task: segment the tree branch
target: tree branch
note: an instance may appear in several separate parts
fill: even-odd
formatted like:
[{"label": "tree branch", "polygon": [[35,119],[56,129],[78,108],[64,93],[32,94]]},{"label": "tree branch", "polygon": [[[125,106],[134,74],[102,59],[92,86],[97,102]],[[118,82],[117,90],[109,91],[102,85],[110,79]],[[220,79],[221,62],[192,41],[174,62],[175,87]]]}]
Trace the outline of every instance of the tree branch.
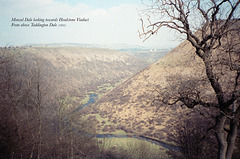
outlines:
[{"label": "tree branch", "polygon": [[213,107],[217,108],[218,106],[218,104],[214,103],[203,102],[202,100],[197,100],[192,98],[186,97],[180,97],[179,100],[180,101],[184,103],[188,108],[193,108],[198,105],[200,105],[206,107]]}]

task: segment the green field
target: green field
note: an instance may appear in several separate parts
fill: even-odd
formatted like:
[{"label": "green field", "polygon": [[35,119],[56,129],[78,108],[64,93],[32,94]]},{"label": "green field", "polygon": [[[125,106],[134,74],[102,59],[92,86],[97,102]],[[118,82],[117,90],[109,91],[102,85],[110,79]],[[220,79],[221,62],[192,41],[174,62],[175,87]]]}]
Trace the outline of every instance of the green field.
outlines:
[{"label": "green field", "polygon": [[96,139],[98,140],[98,144],[100,148],[105,150],[109,150],[116,153],[117,154],[126,154],[130,157],[136,159],[155,159],[153,158],[163,159],[168,158],[167,152],[166,154],[167,149],[157,145],[155,145],[149,142],[140,140],[135,138],[105,138],[103,139]]}]

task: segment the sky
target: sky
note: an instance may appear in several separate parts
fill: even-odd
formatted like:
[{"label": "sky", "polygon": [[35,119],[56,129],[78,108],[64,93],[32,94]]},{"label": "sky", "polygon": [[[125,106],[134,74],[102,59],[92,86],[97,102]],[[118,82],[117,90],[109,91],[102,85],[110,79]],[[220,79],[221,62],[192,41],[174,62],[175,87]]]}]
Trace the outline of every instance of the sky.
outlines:
[{"label": "sky", "polygon": [[[141,0],[0,0],[0,46],[33,44],[52,43],[74,43],[97,44],[101,45],[108,44],[126,44],[158,49],[169,48],[177,46],[181,41],[176,40],[175,34],[168,29],[160,30],[158,34],[143,42],[143,39],[140,39],[138,35],[138,30],[141,30],[141,23],[139,14],[139,10],[143,9],[144,7]],[[60,18],[76,19],[74,22],[64,21],[60,21]],[[33,24],[39,25],[36,23],[43,24],[49,25],[45,27],[33,26]],[[58,19],[54,22],[46,22],[46,19]],[[77,21],[78,18],[87,20],[85,21]],[[43,18],[44,22],[36,21]],[[15,19],[24,20],[19,22]]]}]

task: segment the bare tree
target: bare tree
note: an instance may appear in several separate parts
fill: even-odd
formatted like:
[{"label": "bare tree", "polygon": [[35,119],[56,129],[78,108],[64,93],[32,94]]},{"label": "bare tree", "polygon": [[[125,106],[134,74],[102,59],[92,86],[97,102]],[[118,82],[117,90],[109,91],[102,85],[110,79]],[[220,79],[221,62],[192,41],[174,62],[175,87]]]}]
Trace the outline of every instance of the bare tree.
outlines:
[{"label": "bare tree", "polygon": [[29,159],[66,158],[70,159],[75,158],[94,158],[96,152],[98,154],[98,148],[92,137],[80,132],[86,132],[91,133],[95,131],[95,127],[93,121],[83,120],[79,120],[79,116],[78,112],[72,113],[78,106],[75,101],[71,100],[71,96],[67,95],[70,94],[52,82],[52,77],[49,73],[53,66],[47,61],[35,54],[26,54],[20,50],[16,50],[11,48],[0,48],[0,158],[7,159],[25,158]]},{"label": "bare tree", "polygon": [[178,116],[182,119],[181,120],[173,124],[170,129],[170,134],[168,137],[170,140],[175,142],[179,148],[179,151],[172,150],[168,150],[168,153],[173,156],[174,159],[207,159],[216,158],[217,154],[217,152],[216,154],[217,148],[213,146],[216,142],[216,141],[214,137],[213,131],[207,131],[210,130],[207,126],[212,125],[212,121],[209,119],[210,120],[202,119],[205,117],[200,116],[196,116],[196,114],[192,113],[191,114],[183,113]]},{"label": "bare tree", "polygon": [[231,159],[233,152],[237,135],[237,129],[239,125],[240,115],[240,98],[240,46],[239,40],[240,30],[239,14],[240,10],[239,6],[240,2],[239,0],[213,0],[209,1],[199,0],[153,0],[147,8],[141,12],[142,20],[142,31],[140,34],[141,37],[147,39],[158,32],[162,27],[168,27],[182,34],[186,35],[186,39],[190,42],[195,49],[195,54],[200,58],[204,65],[205,69],[205,77],[209,84],[209,88],[214,95],[213,100],[205,100],[201,95],[201,91],[196,86],[195,89],[181,89],[175,97],[171,99],[169,104],[180,102],[189,108],[194,108],[198,106],[216,110],[216,120],[214,129],[218,143],[218,159]]},{"label": "bare tree", "polygon": [[[24,95],[23,86],[24,85],[23,81],[23,74],[21,73],[24,69],[18,61],[23,59],[19,55],[18,53],[13,54],[11,50],[1,48],[0,54],[1,56],[1,61],[0,90],[0,96],[1,116],[1,120],[0,118],[2,129],[2,133],[7,135],[8,145],[5,145],[8,150],[7,154],[8,158],[12,158],[25,156],[29,152],[21,153],[17,153],[22,151],[23,149],[27,147],[29,142],[31,142],[27,136],[30,134],[26,133],[25,132],[27,128],[23,123],[27,120],[24,116],[23,105],[23,99]],[[27,138],[27,140],[23,139]],[[0,137],[3,138],[5,137]]]}]

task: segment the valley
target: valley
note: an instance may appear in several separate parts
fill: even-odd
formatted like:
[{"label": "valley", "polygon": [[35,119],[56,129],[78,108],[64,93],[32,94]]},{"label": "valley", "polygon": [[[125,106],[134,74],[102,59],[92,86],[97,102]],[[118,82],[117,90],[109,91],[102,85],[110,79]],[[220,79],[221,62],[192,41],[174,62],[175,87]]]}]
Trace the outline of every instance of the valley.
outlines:
[{"label": "valley", "polygon": [[63,88],[74,94],[73,96],[80,101],[84,103],[87,99],[90,92],[95,93],[100,96],[113,88],[124,80],[136,73],[146,66],[147,66],[147,62],[138,59],[116,51],[108,49],[89,48],[69,47],[32,47],[28,48],[20,49],[20,52],[34,56],[40,57],[46,61],[42,62],[50,67],[47,69],[48,73],[55,82]]},{"label": "valley", "polygon": [[[96,109],[96,102],[126,81],[135,74],[149,65],[152,62],[145,59],[153,55],[144,51],[144,59],[137,54],[125,53],[109,49],[95,48],[69,47],[6,47],[1,49],[2,64],[0,69],[4,70],[2,74],[1,82],[10,81],[16,81],[12,84],[18,84],[15,91],[15,87],[10,85],[11,91],[2,87],[2,93],[5,92],[8,97],[12,96],[10,92],[14,92],[14,96],[22,98],[17,98],[18,104],[11,103],[18,111],[15,118],[17,122],[23,124],[27,121],[30,128],[34,121],[39,124],[44,123],[44,127],[39,130],[46,140],[57,130],[60,136],[56,140],[60,147],[65,146],[61,141],[61,135],[66,133],[64,140],[68,141],[68,132],[71,126],[75,130],[80,130],[90,134],[96,134],[87,137],[103,139],[107,141],[104,142],[114,142],[124,137],[125,144],[130,143],[139,142],[140,145],[144,141],[149,141],[145,144],[153,144],[157,147],[165,142],[154,141],[138,134],[129,133],[122,127],[117,125],[115,121],[110,121],[108,117]],[[5,94],[1,94],[1,102],[8,102],[8,98],[4,98]],[[17,129],[24,132],[24,127],[16,124]],[[35,136],[32,135],[30,145],[34,144]],[[3,112],[10,111],[9,114],[14,113],[2,106]],[[41,128],[33,128],[28,131],[36,131]],[[30,106],[39,105],[35,108],[31,110]],[[2,117],[1,121],[5,121],[5,113]],[[109,138],[104,139],[107,136],[103,134],[111,134]],[[14,76],[8,76],[6,75],[13,72]],[[37,105],[37,101],[44,104]],[[115,145],[109,144],[109,148]],[[40,121],[42,117],[45,121]],[[31,153],[32,150],[25,153]],[[29,116],[30,112],[33,116]],[[6,120],[9,118],[6,115]],[[10,63],[7,61],[14,61]]]},{"label": "valley", "polygon": [[[31,131],[30,136],[31,141],[26,147],[30,146],[35,143],[35,139],[45,142],[45,146],[52,147],[55,156],[58,152],[70,154],[70,151],[64,151],[66,143],[69,147],[74,147],[81,143],[86,146],[85,153],[90,156],[94,154],[105,155],[105,152],[111,154],[115,155],[119,153],[122,155],[126,153],[133,158],[139,155],[145,155],[151,158],[159,158],[159,154],[164,158],[170,158],[171,155],[179,154],[180,149],[177,144],[175,133],[181,122],[192,118],[194,122],[203,120],[199,112],[192,109],[188,109],[177,102],[175,104],[169,105],[163,102],[172,97],[172,92],[179,90],[179,86],[184,86],[183,90],[199,87],[204,92],[203,97],[208,97],[210,101],[215,97],[210,98],[213,90],[209,89],[209,83],[202,80],[194,80],[195,77],[202,79],[206,78],[204,75],[204,65],[198,56],[194,55],[195,50],[188,41],[183,41],[179,46],[167,53],[167,50],[151,51],[136,50],[132,52],[128,49],[120,51],[102,48],[76,47],[37,47],[1,48],[2,64],[1,69],[3,70],[0,83],[8,83],[9,87],[1,86],[2,91],[1,98],[2,103],[10,103],[14,109],[9,111],[7,107],[2,107],[3,117],[2,122],[10,118],[3,112],[8,111],[16,118],[13,122],[22,135],[26,131],[24,126],[19,125],[28,122],[28,127]],[[184,83],[175,85],[175,82],[181,78],[196,82],[200,84]],[[43,137],[42,139],[33,135],[39,131]],[[213,111],[211,112],[206,108],[207,115],[217,113]],[[207,129],[205,123],[199,123],[203,129]],[[45,126],[35,127],[34,123],[42,124]],[[48,140],[55,140],[54,144],[49,145]],[[140,150],[146,149],[146,154],[141,154]],[[96,146],[92,148],[95,152],[89,150],[89,146]],[[37,150],[32,150],[26,153],[28,155]],[[17,140],[16,143],[21,142],[25,142],[25,140]],[[212,125],[212,120],[205,121]],[[57,137],[52,139],[55,134]],[[184,125],[179,128],[184,128]]]},{"label": "valley", "polygon": [[[156,112],[157,107],[157,103],[153,101],[156,98],[159,84],[167,84],[167,79],[170,74],[176,73],[182,68],[181,72],[187,75],[196,70],[193,66],[197,63],[188,63],[188,66],[185,65],[185,61],[193,61],[186,58],[173,58],[173,56],[182,56],[179,48],[187,50],[188,54],[191,54],[191,48],[190,43],[184,42],[177,48],[158,61],[144,69],[127,80],[117,87],[111,91],[107,93],[94,104],[93,108],[100,116],[100,123],[97,130],[104,133],[122,133],[138,135],[142,135],[150,137],[171,143],[166,137],[167,137],[170,126],[178,118],[177,114],[186,110],[184,108],[168,107],[162,106],[158,112]],[[182,62],[185,66],[181,67]],[[197,60],[193,62],[198,62]]]},{"label": "valley", "polygon": [[181,0],[95,1],[46,0],[42,1],[27,0],[21,1],[17,0],[5,1],[1,1],[0,62],[0,159],[240,159],[240,0]]}]

